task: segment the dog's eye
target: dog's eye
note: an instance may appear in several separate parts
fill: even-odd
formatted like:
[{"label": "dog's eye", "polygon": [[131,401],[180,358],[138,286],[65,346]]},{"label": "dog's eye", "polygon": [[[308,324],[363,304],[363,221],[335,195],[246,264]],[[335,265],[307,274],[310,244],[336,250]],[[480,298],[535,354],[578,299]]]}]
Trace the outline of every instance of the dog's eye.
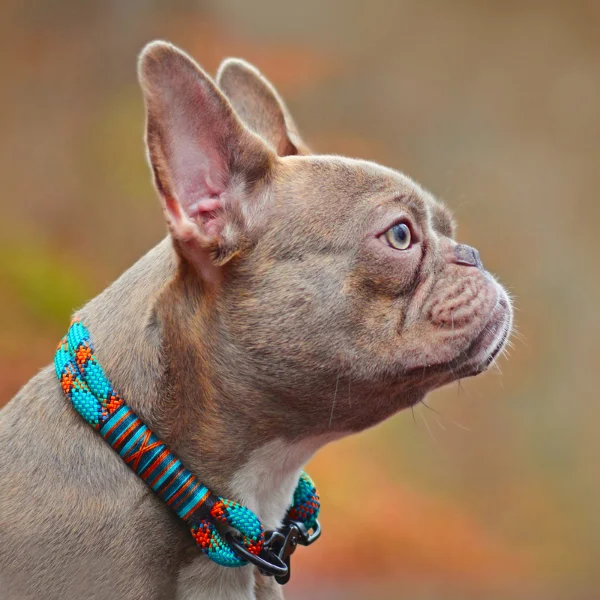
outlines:
[{"label": "dog's eye", "polygon": [[400,223],[387,230],[384,236],[388,244],[393,248],[399,250],[405,250],[409,248],[411,244],[411,232],[408,226],[404,223]]}]

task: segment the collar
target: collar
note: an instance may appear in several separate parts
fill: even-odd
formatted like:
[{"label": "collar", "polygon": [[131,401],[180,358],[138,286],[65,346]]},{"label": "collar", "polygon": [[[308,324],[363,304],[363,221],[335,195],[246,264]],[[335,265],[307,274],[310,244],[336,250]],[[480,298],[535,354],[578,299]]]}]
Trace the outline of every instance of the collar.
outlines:
[{"label": "collar", "polygon": [[308,475],[302,472],[293,496],[292,504],[280,528],[266,532],[256,514],[237,502],[215,495],[192,474],[188,471],[177,457],[141,420],[114,389],[95,356],[89,332],[80,321],[74,320],[58,347],[55,357],[56,373],[63,391],[81,417],[97,431],[130,468],[189,526],[193,537],[201,550],[211,560],[224,567],[241,567],[251,562],[265,575],[273,575],[281,585],[290,579],[290,557],[298,545],[309,545],[319,537],[321,531],[318,519],[320,504],[316,488]]}]

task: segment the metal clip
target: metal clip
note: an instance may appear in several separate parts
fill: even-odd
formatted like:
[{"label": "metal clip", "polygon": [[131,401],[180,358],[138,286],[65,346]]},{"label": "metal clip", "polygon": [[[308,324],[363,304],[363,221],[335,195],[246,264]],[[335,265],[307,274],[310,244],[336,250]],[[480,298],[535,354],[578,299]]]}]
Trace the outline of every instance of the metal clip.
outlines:
[{"label": "metal clip", "polygon": [[321,534],[321,528],[318,522],[310,532],[302,522],[285,519],[279,529],[266,531],[263,549],[258,557],[248,551],[232,531],[228,531],[225,536],[227,542],[240,558],[244,559],[258,568],[260,573],[267,576],[274,576],[278,584],[284,585],[289,581],[291,574],[291,567],[290,560],[298,545],[307,546],[313,543]]},{"label": "metal clip", "polygon": [[265,545],[270,553],[274,553],[287,567],[287,573],[279,575],[275,574],[275,580],[281,585],[285,585],[289,580],[291,576],[291,556],[296,550],[298,545],[307,546],[313,543],[320,536],[321,532],[320,524],[317,523],[311,534],[303,523],[289,519],[285,519],[282,525],[277,531],[267,532],[268,537]]}]

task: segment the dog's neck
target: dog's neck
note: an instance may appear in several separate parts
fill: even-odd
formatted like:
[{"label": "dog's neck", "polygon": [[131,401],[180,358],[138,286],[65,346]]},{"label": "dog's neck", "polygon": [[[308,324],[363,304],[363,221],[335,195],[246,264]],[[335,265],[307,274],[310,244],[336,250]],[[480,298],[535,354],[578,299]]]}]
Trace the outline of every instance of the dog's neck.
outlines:
[{"label": "dog's neck", "polygon": [[111,286],[80,311],[79,315],[91,332],[98,358],[115,387],[126,401],[201,481],[216,493],[243,503],[256,513],[267,528],[276,526],[285,514],[302,466],[321,445],[328,441],[324,435],[292,440],[281,437],[279,424],[270,418],[269,403],[277,400],[253,388],[239,372],[234,348],[219,331],[214,316],[213,297],[202,288],[199,280],[187,273],[179,262],[170,240],[166,239],[146,255]]}]

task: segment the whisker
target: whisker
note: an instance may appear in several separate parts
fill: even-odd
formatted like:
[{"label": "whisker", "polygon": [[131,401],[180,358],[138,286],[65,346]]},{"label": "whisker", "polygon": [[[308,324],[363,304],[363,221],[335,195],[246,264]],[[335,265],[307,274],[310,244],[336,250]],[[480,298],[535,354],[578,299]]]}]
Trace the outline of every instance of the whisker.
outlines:
[{"label": "whisker", "polygon": [[349,407],[352,408],[351,389],[351,375],[349,372],[348,377],[348,399]]},{"label": "whisker", "polygon": [[422,399],[420,402],[421,404],[431,411],[439,415],[441,415],[440,411],[437,410],[430,406]]},{"label": "whisker", "polygon": [[514,325],[511,334],[511,338],[514,338],[518,340],[524,344],[527,345],[527,340],[526,336],[519,331],[518,330]]},{"label": "whisker", "polygon": [[[439,411],[430,406],[423,400],[421,400],[420,403],[431,411],[435,413],[441,417],[448,419],[449,418]],[[449,420],[452,424],[466,431],[470,431],[472,430],[452,419]],[[436,421],[442,430],[446,431],[447,429],[441,422],[441,421],[436,418]],[[461,384],[459,379],[457,383]],[[414,417],[414,411],[413,413],[413,419]],[[459,388],[460,390],[460,384]]]},{"label": "whisker", "polygon": [[337,395],[339,381],[340,373],[338,370],[338,375],[336,379],[336,383],[334,395],[332,403],[330,416],[329,425],[329,429],[331,429],[332,422],[334,411],[335,404]]},{"label": "whisker", "polygon": [[472,432],[472,430],[458,422],[451,419],[451,422],[456,426],[463,430],[468,432]]},{"label": "whisker", "polygon": [[463,391],[467,397],[468,401],[476,401],[476,400],[462,383],[462,380],[459,379],[458,382],[459,389]]},{"label": "whisker", "polygon": [[437,442],[433,434],[432,430],[431,430],[427,421],[423,413],[421,412],[419,412],[419,414],[423,420],[424,423],[426,427],[433,442],[437,444]]}]

